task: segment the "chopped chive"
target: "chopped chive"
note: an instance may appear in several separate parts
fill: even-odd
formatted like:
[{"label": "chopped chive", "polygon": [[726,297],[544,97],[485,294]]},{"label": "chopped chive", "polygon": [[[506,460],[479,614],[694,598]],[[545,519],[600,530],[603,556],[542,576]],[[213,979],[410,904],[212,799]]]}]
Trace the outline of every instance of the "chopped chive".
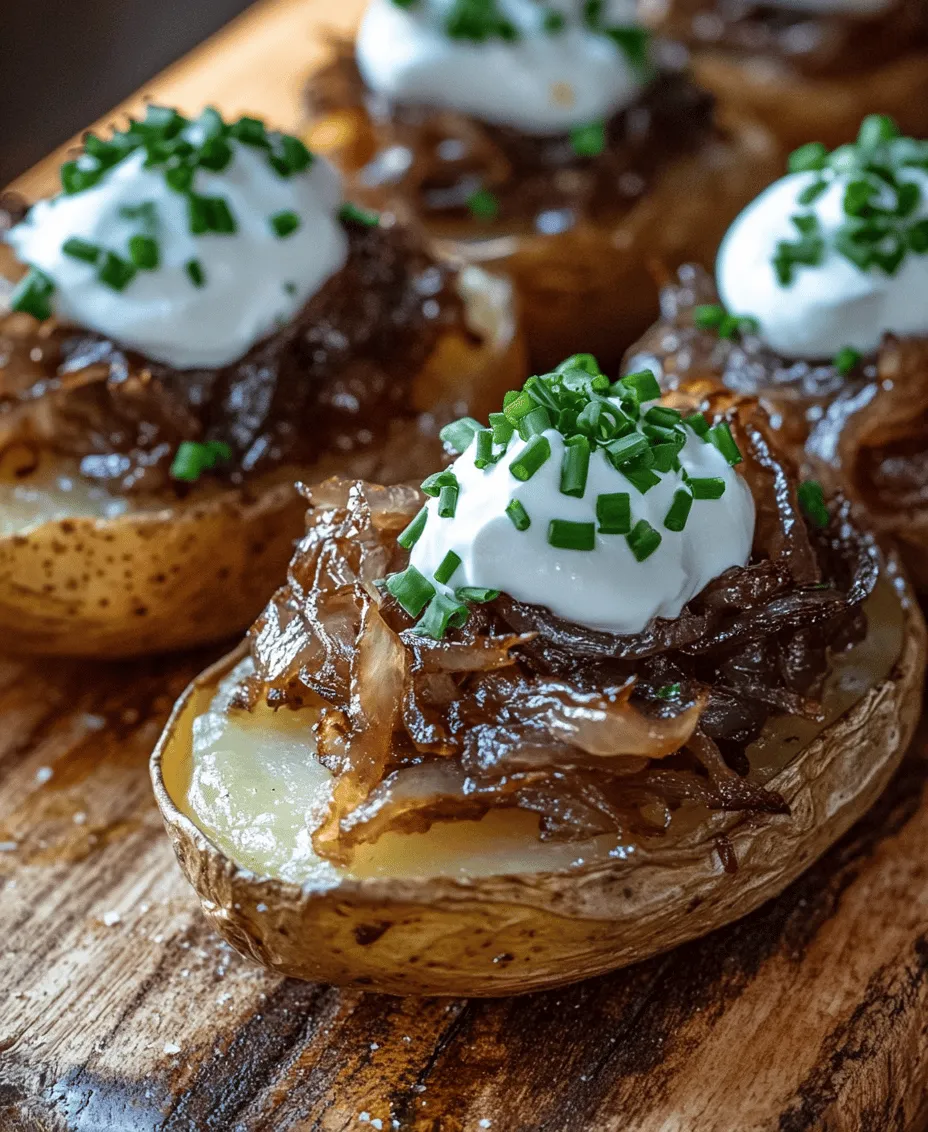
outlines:
[{"label": "chopped chive", "polygon": [[469,611],[466,605],[442,593],[435,593],[429,602],[422,616],[412,630],[414,634],[442,641],[450,626],[458,628],[465,624],[469,616]]},{"label": "chopped chive", "polygon": [[379,226],[381,217],[378,212],[366,209],[351,202],[346,202],[340,207],[339,218],[344,223],[352,223],[371,228]]},{"label": "chopped chive", "polygon": [[643,562],[656,551],[662,540],[661,534],[646,521],[642,519],[638,521],[633,529],[626,537],[629,548],[638,562]]},{"label": "chopped chive", "polygon": [[199,235],[209,232],[220,234],[234,234],[237,230],[237,225],[233,214],[227,202],[222,197],[206,197],[191,193],[188,197],[188,223],[192,234]]},{"label": "chopped chive", "polygon": [[106,252],[97,272],[97,278],[100,282],[114,290],[121,291],[125,289],[136,275],[137,271],[135,266],[111,252]]},{"label": "chopped chive", "polygon": [[790,154],[788,160],[788,169],[790,173],[813,172],[820,171],[824,168],[828,158],[828,150],[822,142],[811,142],[801,146]]},{"label": "chopped chive", "polygon": [[184,441],[178,447],[171,465],[170,474],[172,478],[187,482],[196,482],[204,471],[211,469],[219,463],[228,461],[232,454],[230,446],[224,442],[215,440],[206,442]]},{"label": "chopped chive", "polygon": [[628,467],[624,467],[620,470],[627,480],[642,494],[644,494],[653,487],[660,483],[660,476],[656,474],[649,468],[632,469]]},{"label": "chopped chive", "polygon": [[494,443],[504,445],[508,444],[514,433],[515,429],[504,413],[491,413],[489,416],[489,422],[492,429],[492,438]]},{"label": "chopped chive", "polygon": [[191,259],[185,263],[185,271],[194,286],[199,288],[204,286],[206,281],[204,270],[199,260],[195,259]]},{"label": "chopped chive", "polygon": [[731,466],[736,465],[742,461],[743,457],[731,432],[729,422],[722,421],[709,429],[709,440],[720,452]]},{"label": "chopped chive", "polygon": [[557,366],[555,372],[563,374],[576,369],[582,370],[594,378],[602,375],[602,371],[595,356],[589,353],[577,353],[567,358]]},{"label": "chopped chive", "polygon": [[454,421],[443,427],[440,431],[439,436],[444,445],[458,454],[463,453],[471,443],[475,434],[485,427],[471,417],[465,417]]},{"label": "chopped chive", "polygon": [[459,487],[457,483],[452,484],[446,484],[441,487],[438,499],[437,513],[440,518],[453,518],[455,514],[459,495]]},{"label": "chopped chive", "polygon": [[619,384],[629,390],[640,403],[658,399],[661,394],[660,386],[654,374],[649,370],[645,370],[626,375],[620,379]]},{"label": "chopped chive", "polygon": [[645,414],[643,419],[650,424],[667,428],[672,428],[679,424],[682,418],[682,414],[678,410],[662,405],[654,405]]},{"label": "chopped chive", "polygon": [[435,587],[411,564],[404,571],[389,575],[386,579],[386,588],[397,601],[407,614],[413,617],[417,617],[436,593]]},{"label": "chopped chive", "polygon": [[397,543],[403,548],[409,550],[414,546],[420,537],[425,527],[428,515],[427,507],[423,506],[414,518],[400,534],[397,538]]},{"label": "chopped chive", "polygon": [[517,458],[509,464],[509,470],[515,478],[523,482],[529,480],[549,458],[551,454],[550,444],[547,437],[538,435],[532,438]]},{"label": "chopped chive", "polygon": [[861,360],[862,355],[857,351],[850,347],[844,347],[834,356],[833,363],[841,376],[846,376],[858,365]]},{"label": "chopped chive", "polygon": [[631,518],[630,497],[629,493],[609,493],[597,495],[596,512],[599,533],[619,535],[626,534],[631,530]]},{"label": "chopped chive", "polygon": [[314,159],[313,154],[300,139],[292,135],[274,135],[275,152],[271,159],[271,164],[280,175],[285,176],[303,172],[310,167]]},{"label": "chopped chive", "polygon": [[267,148],[269,144],[265,124],[259,119],[247,116],[242,116],[228,128],[232,137],[245,144],[263,148]]},{"label": "chopped chive", "polygon": [[636,431],[612,441],[605,446],[605,451],[611,463],[617,468],[621,468],[625,464],[629,463],[647,452],[649,448],[647,437]]},{"label": "chopped chive", "polygon": [[717,477],[689,477],[686,482],[694,498],[700,500],[714,500],[719,498],[724,494],[726,487],[724,479]]},{"label": "chopped chive", "polygon": [[578,156],[594,157],[602,154],[606,146],[606,135],[604,122],[600,120],[589,124],[575,127],[570,131],[569,136],[571,147]]},{"label": "chopped chive", "polygon": [[582,498],[586,490],[591,452],[589,442],[585,436],[581,435],[565,439],[560,478],[560,492],[571,497]]},{"label": "chopped chive", "polygon": [[900,136],[900,131],[894,120],[887,115],[875,114],[869,114],[862,120],[858,135],[857,144],[865,149],[874,148],[885,142],[891,141]]},{"label": "chopped chive", "polygon": [[655,694],[660,698],[666,700],[675,699],[679,697],[682,691],[682,685],[678,682],[674,682],[662,686]]},{"label": "chopped chive", "polygon": [[427,477],[420,485],[422,491],[427,495],[431,497],[436,498],[440,496],[441,489],[446,486],[458,487],[458,481],[454,472],[450,469],[445,469]]},{"label": "chopped chive", "polygon": [[545,10],[543,18],[543,28],[549,34],[556,34],[562,31],[565,26],[565,17],[561,12],[553,8],[549,8]]},{"label": "chopped chive", "polygon": [[552,519],[549,524],[547,540],[550,545],[556,548],[583,551],[592,551],[595,546],[595,525],[590,522],[578,522],[566,520]]},{"label": "chopped chive", "polygon": [[475,219],[490,222],[498,217],[500,209],[499,200],[492,192],[484,188],[476,191],[467,199],[467,208]]},{"label": "chopped chive", "polygon": [[797,494],[801,508],[808,518],[819,528],[827,527],[830,517],[825,503],[823,490],[819,482],[812,480],[806,480],[799,485]]},{"label": "chopped chive", "polygon": [[91,264],[97,264],[102,251],[99,246],[79,237],[71,237],[62,244],[62,253],[70,257]]},{"label": "chopped chive", "polygon": [[683,532],[693,503],[693,497],[687,490],[680,488],[675,492],[672,503],[663,520],[664,528],[674,532]]},{"label": "chopped chive", "polygon": [[160,253],[157,241],[152,237],[145,235],[135,235],[129,238],[128,247],[130,260],[136,268],[147,270],[154,270],[158,268],[160,263]]},{"label": "chopped chive", "polygon": [[678,445],[673,442],[665,442],[652,446],[651,453],[655,471],[666,474],[673,469],[677,461]]},{"label": "chopped chive", "polygon": [[454,573],[460,565],[462,560],[458,554],[450,549],[434,572],[434,577],[436,581],[442,584],[447,584]]},{"label": "chopped chive", "polygon": [[495,459],[493,451],[493,431],[489,429],[482,429],[475,434],[476,439],[474,464],[479,469],[483,469],[495,463]]},{"label": "chopped chive", "polygon": [[515,392],[514,398],[504,398],[504,414],[513,426],[518,427],[521,420],[537,407],[537,403],[528,391]]},{"label": "chopped chive", "polygon": [[519,433],[522,440],[527,440],[534,436],[539,435],[551,427],[551,419],[547,409],[542,406],[538,405],[519,419],[518,427]]},{"label": "chopped chive", "polygon": [[708,439],[710,427],[703,413],[699,412],[695,412],[683,418],[683,423],[691,429],[698,436],[703,439]]},{"label": "chopped chive", "polygon": [[693,323],[697,328],[705,330],[713,330],[718,328],[726,316],[725,308],[720,304],[705,304],[694,307]]},{"label": "chopped chive", "polygon": [[514,499],[507,505],[506,510],[507,515],[517,530],[524,531],[528,529],[530,525],[530,519],[526,510],[520,501]]},{"label": "chopped chive", "polygon": [[221,172],[227,167],[232,158],[232,149],[228,142],[222,137],[214,137],[205,140],[198,151],[197,161],[200,166],[214,172]]},{"label": "chopped chive", "polygon": [[38,268],[32,267],[14,288],[10,298],[10,310],[29,314],[41,321],[50,318],[52,313],[50,298],[56,288],[52,279]]},{"label": "chopped chive", "polygon": [[483,587],[461,587],[455,590],[455,595],[459,600],[481,604],[495,600],[500,594],[500,590]]},{"label": "chopped chive", "polygon": [[60,170],[60,176],[63,190],[66,195],[74,195],[90,188],[97,184],[106,170],[98,162],[91,166],[83,166],[77,161],[71,161],[63,164]]},{"label": "chopped chive", "polygon": [[177,192],[184,193],[188,191],[193,183],[194,173],[193,167],[186,165],[178,165],[165,170],[165,180],[168,186],[173,190]]},{"label": "chopped chive", "polygon": [[300,226],[300,218],[293,210],[284,210],[269,216],[269,223],[273,231],[278,238],[285,238],[297,230]]}]

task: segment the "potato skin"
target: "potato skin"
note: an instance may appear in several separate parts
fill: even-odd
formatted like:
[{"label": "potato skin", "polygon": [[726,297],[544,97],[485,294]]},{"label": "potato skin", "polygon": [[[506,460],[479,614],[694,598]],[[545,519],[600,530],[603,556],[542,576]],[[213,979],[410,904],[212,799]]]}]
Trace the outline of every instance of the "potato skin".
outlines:
[{"label": "potato skin", "polygon": [[[245,655],[242,647],[199,677],[182,695],[151,759],[152,785],[176,854],[212,925],[241,955],[284,975],[395,994],[502,996],[554,987],[622,967],[678,945],[743,916],[783,890],[860,817],[884,789],[912,737],[920,713],[927,633],[917,602],[890,559],[905,614],[902,650],[890,675],[824,731],[770,783],[792,805],[791,817],[757,819],[744,815],[717,813],[686,839],[670,848],[642,851],[627,861],[607,860],[570,872],[460,879],[347,879],[334,888],[314,888],[254,875],[226,858],[173,802],[170,791],[183,789],[179,769],[189,749],[191,721],[205,709],[221,677]],[[721,832],[729,838],[740,866],[734,874],[725,873],[711,845]]]},{"label": "potato skin", "polygon": [[820,141],[830,148],[853,140],[865,115],[874,111],[894,117],[904,134],[922,138],[928,130],[928,51],[914,52],[866,71],[835,77],[805,76],[785,66],[772,73],[768,60],[752,56],[742,58],[718,49],[695,50],[691,56],[694,81],[717,96],[721,105],[753,116],[769,128],[787,152],[811,140]]},{"label": "potato skin", "polygon": [[[211,484],[196,485],[185,500],[166,497],[163,504],[110,519],[78,516],[52,521],[0,538],[0,636],[5,652],[112,658],[179,649],[240,634],[254,620],[286,570],[295,542],[304,531],[305,503],[295,490],[295,481],[317,482],[337,472],[391,482],[427,475],[442,457],[435,421],[394,421],[383,443],[349,457],[329,454],[312,466],[289,466],[250,480],[244,488],[223,490]],[[476,340],[456,331],[445,333],[412,384],[415,411],[441,410],[457,416],[456,403],[482,415],[499,404],[505,391],[525,380],[525,354],[508,284],[479,273],[463,289],[466,309],[480,335]]]}]

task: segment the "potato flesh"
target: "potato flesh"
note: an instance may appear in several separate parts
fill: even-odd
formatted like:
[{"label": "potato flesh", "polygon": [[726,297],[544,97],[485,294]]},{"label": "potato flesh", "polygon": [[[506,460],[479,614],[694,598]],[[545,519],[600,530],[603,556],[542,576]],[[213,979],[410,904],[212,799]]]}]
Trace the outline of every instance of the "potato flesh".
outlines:
[{"label": "potato flesh", "polygon": [[77,517],[108,519],[118,518],[131,508],[127,498],[115,496],[80,476],[77,464],[72,461],[57,460],[53,463],[48,460],[27,475],[19,477],[14,474],[0,475],[0,537],[23,533],[42,524]]},{"label": "potato flesh", "polygon": [[[272,711],[262,706],[250,713],[229,708],[230,695],[251,664],[246,659],[224,679],[206,712],[195,719],[187,789],[180,807],[225,855],[249,870],[296,883],[335,884],[344,876],[484,876],[533,873],[577,867],[603,856],[627,857],[635,853],[635,846],[612,836],[571,843],[546,843],[539,840],[537,816],[518,810],[493,811],[481,819],[438,823],[422,834],[385,834],[374,844],[359,848],[347,873],[316,856],[310,838],[329,804],[332,774],[314,758],[311,712]],[[818,722],[788,717],[772,717],[760,738],[748,750],[753,777],[766,782],[821,731],[858,701],[869,688],[887,676],[901,651],[904,614],[891,582],[883,578],[867,605],[870,629],[864,642],[835,658],[824,697],[825,721]],[[682,808],[675,817],[675,828],[681,833],[698,824],[706,812],[695,806]]]}]

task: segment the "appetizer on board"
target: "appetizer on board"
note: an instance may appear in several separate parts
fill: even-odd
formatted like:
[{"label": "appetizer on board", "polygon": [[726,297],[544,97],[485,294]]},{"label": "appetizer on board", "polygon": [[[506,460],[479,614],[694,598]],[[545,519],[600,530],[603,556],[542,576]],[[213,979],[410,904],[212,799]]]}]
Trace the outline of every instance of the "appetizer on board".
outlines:
[{"label": "appetizer on board", "polygon": [[774,410],[784,440],[813,465],[818,478],[842,487],[850,499],[866,508],[873,526],[900,539],[906,564],[921,587],[928,585],[928,425],[928,142],[902,136],[890,118],[870,115],[861,125],[856,142],[830,152],[821,144],[806,144],[791,155],[788,175],[771,185],[736,219],[722,243],[716,262],[716,286],[701,268],[686,266],[662,295],[662,317],[630,352],[626,364],[633,370],[648,365],[666,388],[696,379],[721,379],[732,390],[761,396]]},{"label": "appetizer on board", "polygon": [[726,226],[741,207],[774,175],[776,151],[766,131],[736,115],[716,116],[711,98],[652,46],[624,0],[552,0],[371,0],[353,44],[338,44],[334,61],[309,81],[310,143],[330,154],[345,171],[358,200],[421,221],[441,256],[501,268],[512,276],[521,295],[533,365],[548,369],[576,348],[593,349],[607,368],[617,364],[623,350],[649,323],[657,311],[657,290],[650,268],[655,261],[672,269],[689,259],[708,263]]},{"label": "appetizer on board", "polygon": [[513,322],[510,285],[477,269],[458,270],[435,261],[408,230],[344,201],[338,173],[295,137],[271,131],[255,117],[226,121],[210,107],[191,120],[169,107],[149,106],[144,118],[106,137],[87,133],[81,151],[61,167],[61,190],[29,208],[11,196],[3,198],[7,279],[0,283],[0,620],[5,647],[50,654],[123,655],[183,646],[240,631],[252,621],[270,593],[268,579],[284,568],[303,526],[303,509],[293,481],[323,478],[336,470],[394,480],[420,474],[436,459],[438,426],[468,404],[489,406],[524,372],[521,342]]},{"label": "appetizer on board", "polygon": [[725,105],[759,117],[788,149],[814,136],[832,147],[850,140],[862,115],[875,110],[893,115],[905,131],[919,135],[928,134],[928,11],[923,0],[641,0],[639,12],[645,25],[689,47],[694,78]]},{"label": "appetizer on board", "polygon": [[179,702],[151,762],[155,791],[179,860],[216,929],[243,953],[283,974],[398,993],[501,995],[570,982],[635,961],[737,918],[782,889],[871,805],[900,759],[919,715],[926,639],[921,614],[895,565],[855,523],[840,498],[827,503],[817,483],[799,483],[775,450],[757,402],[720,392],[704,399],[682,390],[663,397],[648,371],[611,382],[585,354],[509,393],[485,426],[468,418],[447,427],[442,436],[457,458],[414,489],[335,481],[308,492],[308,525],[285,580],[241,648],[194,682]]}]

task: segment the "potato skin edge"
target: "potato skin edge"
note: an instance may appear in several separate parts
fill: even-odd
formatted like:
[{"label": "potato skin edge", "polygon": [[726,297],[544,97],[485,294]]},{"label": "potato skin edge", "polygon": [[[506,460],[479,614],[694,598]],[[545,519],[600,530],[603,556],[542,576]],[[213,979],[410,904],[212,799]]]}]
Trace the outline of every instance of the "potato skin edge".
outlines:
[{"label": "potato skin edge", "polygon": [[[770,782],[792,805],[792,816],[762,819],[720,812],[677,846],[640,852],[627,861],[602,861],[573,872],[470,879],[349,879],[329,889],[256,876],[227,859],[175,805],[164,784],[162,761],[178,744],[189,743],[189,726],[221,677],[245,655],[244,645],[195,679],[178,702],[151,759],[152,785],[178,860],[213,927],[242,955],[283,975],[394,994],[494,997],[557,987],[624,966],[676,946],[741,917],[781,892],[822,854],[874,803],[899,765],[920,716],[927,633],[919,607],[891,557],[905,614],[902,650],[889,676],[831,725]],[[734,875],[725,874],[711,841],[722,832],[731,840],[740,866]]]}]

